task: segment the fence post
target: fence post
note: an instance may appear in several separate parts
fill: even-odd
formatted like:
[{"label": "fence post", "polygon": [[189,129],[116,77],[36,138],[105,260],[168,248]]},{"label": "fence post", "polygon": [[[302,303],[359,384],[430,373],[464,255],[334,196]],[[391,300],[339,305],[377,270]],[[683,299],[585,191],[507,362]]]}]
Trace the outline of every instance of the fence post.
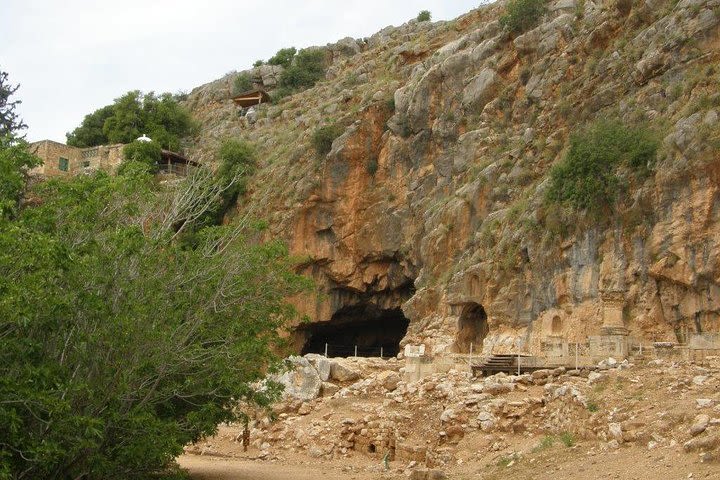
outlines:
[{"label": "fence post", "polygon": [[517,358],[517,362],[518,366],[517,375],[520,376],[520,353],[518,353]]},{"label": "fence post", "polygon": [[328,343],[325,343],[325,357],[328,358]]},{"label": "fence post", "polygon": [[578,370],[578,351],[579,343],[576,343],[575,354],[575,370]]},{"label": "fence post", "polygon": [[381,345],[380,350],[380,358],[383,359],[383,355],[384,351],[383,352],[383,348]]},{"label": "fence post", "polygon": [[469,362],[470,366],[472,366],[472,362],[473,348],[473,342],[471,342],[470,347]]},{"label": "fence post", "polygon": [[354,356],[357,357],[357,345],[355,345],[354,348]]}]

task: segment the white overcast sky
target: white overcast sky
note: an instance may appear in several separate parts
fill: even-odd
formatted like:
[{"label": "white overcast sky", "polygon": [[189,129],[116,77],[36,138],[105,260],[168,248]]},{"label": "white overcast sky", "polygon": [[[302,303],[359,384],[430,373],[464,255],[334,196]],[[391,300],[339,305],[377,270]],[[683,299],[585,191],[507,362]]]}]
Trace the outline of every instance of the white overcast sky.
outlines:
[{"label": "white overcast sky", "polygon": [[424,9],[431,10],[434,20],[452,19],[478,6],[481,0],[299,0],[123,0],[116,2],[81,0],[0,0],[0,69],[9,73],[11,83],[22,85],[14,97],[23,101],[19,110],[28,126],[27,139],[33,141],[47,138],[65,142],[65,133],[75,128],[87,113],[108,104],[129,90],[164,92],[189,91],[195,87],[218,78],[231,71],[248,68],[256,59],[267,59],[279,49],[288,46],[302,47],[327,44],[347,36],[357,38],[369,36],[388,25],[400,25]]}]

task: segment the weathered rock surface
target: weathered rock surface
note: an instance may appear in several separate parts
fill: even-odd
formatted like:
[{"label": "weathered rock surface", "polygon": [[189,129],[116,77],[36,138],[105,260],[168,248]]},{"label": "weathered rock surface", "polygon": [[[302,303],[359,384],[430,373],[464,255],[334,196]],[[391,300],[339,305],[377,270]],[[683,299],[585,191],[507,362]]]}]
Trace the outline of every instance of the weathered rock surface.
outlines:
[{"label": "weathered rock surface", "polygon": [[[518,351],[539,352],[550,334],[575,343],[599,333],[605,310],[616,308],[633,337],[650,341],[685,342],[694,335],[720,332],[720,181],[720,160],[717,155],[719,98],[717,49],[720,19],[717,0],[624,2],[563,0],[551,2],[538,27],[517,36],[503,30],[498,21],[504,7],[502,2],[483,6],[451,22],[413,22],[387,28],[365,40],[346,39],[327,47],[330,64],[327,79],[274,105],[260,105],[255,126],[242,126],[228,100],[235,73],[194,90],[186,102],[203,127],[188,151],[193,158],[210,163],[222,137],[244,138],[255,144],[261,162],[238,209],[270,222],[268,235],[284,239],[296,255],[306,259],[299,270],[314,279],[322,295],[292,299],[315,322],[326,322],[350,308],[402,309],[410,324],[403,343],[424,344],[431,355],[460,350],[458,324],[463,305],[482,305],[490,332],[478,340],[485,352]],[[544,204],[550,169],[564,157],[571,134],[595,119],[613,115],[630,125],[648,125],[662,138],[657,160],[646,179],[622,178],[626,186],[609,220],[593,220]],[[313,130],[333,121],[346,127],[327,157],[319,159],[310,145]],[[269,86],[277,72],[262,68],[257,73]],[[293,339],[299,347],[307,338],[300,335]]]}]

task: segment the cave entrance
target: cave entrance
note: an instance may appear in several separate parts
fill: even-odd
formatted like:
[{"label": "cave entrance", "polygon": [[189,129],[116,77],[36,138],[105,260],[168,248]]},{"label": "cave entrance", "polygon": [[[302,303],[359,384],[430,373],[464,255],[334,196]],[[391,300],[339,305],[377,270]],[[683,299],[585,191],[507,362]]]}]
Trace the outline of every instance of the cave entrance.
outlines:
[{"label": "cave entrance", "polygon": [[332,357],[343,357],[354,356],[357,350],[357,356],[366,357],[387,357],[396,356],[400,350],[400,342],[406,334],[409,322],[400,308],[383,309],[371,304],[362,304],[340,308],[333,316],[330,321],[307,324],[300,327],[296,333],[304,337],[304,344],[301,351],[302,355],[309,353],[325,354],[327,344],[327,356]]},{"label": "cave entrance", "polygon": [[487,315],[483,306],[477,303],[471,302],[463,306],[458,322],[458,331],[456,339],[456,348],[458,353],[470,353],[471,345],[474,352],[482,350],[483,345],[483,341],[489,332],[489,328],[487,320]]}]

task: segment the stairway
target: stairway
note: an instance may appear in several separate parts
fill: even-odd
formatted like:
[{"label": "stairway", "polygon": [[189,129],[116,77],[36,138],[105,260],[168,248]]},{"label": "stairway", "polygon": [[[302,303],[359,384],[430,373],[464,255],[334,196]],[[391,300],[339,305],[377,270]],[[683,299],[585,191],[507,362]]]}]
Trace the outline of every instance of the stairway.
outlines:
[{"label": "stairway", "polygon": [[[474,375],[476,376],[480,375],[485,376],[492,375],[499,372],[503,372],[511,374],[517,373],[517,363],[518,355],[514,354],[494,354],[483,362],[471,366]],[[521,355],[521,372],[532,371],[543,367],[523,367],[522,362],[523,355]]]}]

